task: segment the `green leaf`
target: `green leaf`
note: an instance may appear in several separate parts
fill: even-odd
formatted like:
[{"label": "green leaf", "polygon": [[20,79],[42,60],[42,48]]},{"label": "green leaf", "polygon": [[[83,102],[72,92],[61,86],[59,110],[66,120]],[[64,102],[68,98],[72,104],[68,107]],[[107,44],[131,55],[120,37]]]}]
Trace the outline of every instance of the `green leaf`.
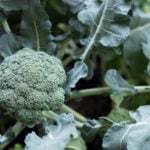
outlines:
[{"label": "green leaf", "polygon": [[78,137],[76,139],[72,138],[71,139],[65,149],[66,150],[87,150],[86,144],[82,137],[81,138],[80,133],[78,133]]},{"label": "green leaf", "polygon": [[[100,1],[94,0],[92,1],[85,1],[81,8],[80,7],[76,9],[78,14],[78,19],[80,23],[75,22],[74,20],[70,21],[71,24],[76,23],[75,29],[76,31],[81,30],[80,34],[84,34],[81,36],[87,37],[86,39],[82,39],[81,42],[85,47],[84,53],[81,56],[81,60],[84,62],[88,62],[89,57],[88,57],[90,52],[96,48],[100,50],[101,49],[107,49],[113,48],[118,46],[125,40],[128,35],[129,31],[129,18],[128,14],[130,10],[131,6],[129,1],[123,0],[119,2],[115,0],[110,0]],[[90,68],[88,64],[88,72],[89,70],[91,75],[91,73]],[[79,28],[78,30],[77,28],[77,24]]]},{"label": "green leaf", "polygon": [[[94,46],[97,47],[102,46],[106,47],[110,47],[110,48],[119,46],[127,37],[129,33],[129,18],[128,14],[131,8],[131,2],[127,0],[119,0],[121,1],[113,0],[108,0],[100,1],[95,0],[91,1],[85,1],[85,7],[84,7],[79,11],[78,16],[79,21],[87,27],[87,31],[89,31],[89,36],[82,43],[86,46],[84,55],[88,55],[86,53],[90,51]],[[83,60],[84,58],[86,56],[83,56]]]},{"label": "green leaf", "polygon": [[7,34],[3,34],[0,38],[0,55],[4,58],[11,55],[17,51],[21,48],[20,41],[19,43],[20,39],[20,38],[10,33],[5,33]]},{"label": "green leaf", "polygon": [[96,136],[97,135],[99,134],[99,131],[101,127],[101,125],[97,120],[93,119],[94,120],[88,120],[85,122],[83,128],[82,126],[81,134],[83,138],[86,142],[92,142]]},{"label": "green leaf", "polygon": [[129,119],[130,118],[129,115],[128,111],[125,109],[120,107],[120,104],[124,98],[124,95],[121,94],[119,95],[112,94],[111,97],[113,105],[112,104],[112,109],[108,116],[109,118],[116,122],[118,122]]},{"label": "green leaf", "polygon": [[127,122],[123,122],[118,124],[115,123],[108,129],[103,139],[103,145],[102,143],[103,149],[104,150],[110,150],[108,149],[115,150],[127,150],[126,147],[126,142],[123,136],[125,136],[125,134],[128,130],[129,123]]},{"label": "green leaf", "polygon": [[125,96],[123,101],[121,102],[120,106],[126,109],[130,110],[134,110],[138,108],[139,106],[146,105],[150,104],[150,93],[142,93],[144,94],[141,93],[139,94],[137,94],[129,96]]},{"label": "green leaf", "polygon": [[[136,149],[137,150],[148,150],[150,147],[150,133],[149,135],[150,131],[150,128],[148,127],[149,125],[144,124],[146,125],[136,126],[138,127],[134,130],[133,128],[132,134],[129,134],[128,138],[127,149],[130,150]],[[141,136],[142,134],[142,138]]]},{"label": "green leaf", "polygon": [[0,3],[0,8],[1,8],[7,11],[18,10],[25,9],[27,6],[28,1],[26,0],[12,0],[14,1],[10,0],[1,0]]},{"label": "green leaf", "polygon": [[143,51],[145,52],[145,48],[148,46],[143,45],[147,43],[148,43],[149,39],[150,31],[150,16],[149,14],[145,14],[141,12],[137,13],[135,12],[134,16],[133,17],[132,22],[134,22],[134,24],[132,23],[133,28],[130,33],[126,41],[125,41],[123,50],[124,52],[124,57],[126,61],[127,64],[134,70],[140,71],[144,72],[144,71],[146,67],[148,62],[145,58]]},{"label": "green leaf", "polygon": [[135,112],[130,112],[130,116],[137,122],[150,123],[150,105],[144,105],[146,106],[142,106],[138,108]]},{"label": "green leaf", "polygon": [[74,68],[69,71],[67,75],[68,76],[66,86],[65,86],[67,94],[70,90],[70,88],[74,88],[75,87],[77,82],[82,78],[86,77],[88,73],[88,69],[85,63],[78,61],[77,61],[74,66]]},{"label": "green leaf", "polygon": [[142,106],[138,108],[136,112],[131,112],[130,115],[135,121],[135,123],[124,122],[118,123],[114,123],[107,131],[104,137],[103,142],[103,149],[106,150],[110,149],[113,150],[134,150],[132,149],[141,150],[145,150],[149,149],[150,145],[149,139],[150,137],[150,127],[149,129],[150,121],[150,107],[149,105],[147,106]]},{"label": "green leaf", "polygon": [[143,43],[142,45],[142,49],[145,56],[146,57],[150,60],[150,37],[147,42],[148,43]]},{"label": "green leaf", "polygon": [[131,20],[131,29],[135,29],[139,27],[143,27],[142,26],[149,23],[150,21],[150,14],[146,13],[145,13],[142,11],[138,9],[134,10],[132,19]]},{"label": "green leaf", "polygon": [[45,129],[46,135],[42,137],[40,137],[34,132],[31,133],[26,136],[25,143],[26,145],[25,150],[48,150],[52,148],[54,150],[64,150],[70,139],[71,134],[74,137],[72,138],[77,138],[78,134],[73,122],[74,122],[74,119],[72,114],[61,114],[59,117],[58,115],[57,124],[58,125],[46,124]]},{"label": "green leaf", "polygon": [[51,23],[48,17],[48,16],[44,10],[40,5],[40,1],[38,0],[30,0],[29,2],[28,0],[28,5],[26,9],[23,10],[23,12],[21,24],[21,30],[22,36],[26,39],[23,41],[24,47],[29,47],[31,48],[40,51],[38,50],[44,51],[48,51],[53,54],[55,46],[52,42],[51,44]]},{"label": "green leaf", "polygon": [[70,6],[72,8],[73,8],[83,2],[85,0],[70,0],[72,1],[68,0],[63,0],[63,2]]},{"label": "green leaf", "polygon": [[122,108],[118,106],[113,106],[112,110],[111,111],[108,116],[109,118],[116,122],[118,122],[122,121],[126,119],[129,119],[129,114],[127,110]]},{"label": "green leaf", "polygon": [[[75,14],[76,12],[78,16],[78,20],[81,22],[78,25],[77,21],[76,23],[80,28],[83,31],[81,32],[85,31],[82,36],[86,37],[88,38],[82,39],[81,40],[81,44],[85,46],[84,52],[83,53],[80,58],[83,63],[80,66],[84,64],[85,63],[90,62],[89,58],[90,54],[91,51],[97,48],[98,49],[111,49],[118,46],[127,38],[129,31],[129,18],[128,14],[131,8],[131,2],[127,0],[122,0],[118,2],[117,0],[108,0],[100,1],[95,0],[91,1],[85,1],[80,8],[76,8]],[[80,78],[86,78],[84,77],[90,78],[92,74],[92,70],[90,65],[87,65],[89,73],[85,72],[83,76],[78,76],[78,81],[77,79],[74,83],[77,83]],[[77,70],[77,68],[73,68],[72,70]],[[71,20],[73,21],[69,23],[71,23],[75,22],[75,21]],[[83,69],[87,71],[86,67],[83,67],[86,69]],[[78,31],[77,29],[74,30]],[[75,84],[72,86],[74,87]]]},{"label": "green leaf", "polygon": [[122,93],[126,94],[126,92],[130,92],[134,94],[136,92],[134,88],[135,87],[131,85],[126,81],[125,81],[117,71],[113,69],[111,69],[106,72],[104,80],[107,85],[112,89],[115,94],[122,94]]},{"label": "green leaf", "polygon": [[111,127],[114,122],[114,121],[107,117],[99,117],[98,121],[99,121],[102,126],[101,127],[101,131],[100,129],[99,135],[102,137],[104,137],[104,135],[109,127]]}]

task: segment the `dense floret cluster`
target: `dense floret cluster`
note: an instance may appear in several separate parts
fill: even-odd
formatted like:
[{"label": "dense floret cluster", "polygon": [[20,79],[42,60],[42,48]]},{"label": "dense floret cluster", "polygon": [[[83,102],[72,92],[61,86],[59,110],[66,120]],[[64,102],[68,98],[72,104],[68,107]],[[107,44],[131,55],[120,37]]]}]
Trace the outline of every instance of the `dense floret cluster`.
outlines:
[{"label": "dense floret cluster", "polygon": [[49,55],[44,52],[38,52],[28,48],[24,48],[15,54],[4,59],[0,66],[0,107],[10,114],[10,115],[15,116],[16,119],[28,124],[29,123],[37,123],[43,119],[42,115],[42,111],[59,109],[64,102],[64,91],[63,86],[66,80],[66,75],[61,62],[58,58]]}]

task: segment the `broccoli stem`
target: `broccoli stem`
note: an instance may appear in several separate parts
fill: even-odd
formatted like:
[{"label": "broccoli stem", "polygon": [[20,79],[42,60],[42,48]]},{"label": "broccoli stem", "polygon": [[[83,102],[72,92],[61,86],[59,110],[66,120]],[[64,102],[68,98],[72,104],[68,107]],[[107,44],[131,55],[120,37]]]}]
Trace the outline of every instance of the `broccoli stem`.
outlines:
[{"label": "broccoli stem", "polygon": [[45,118],[46,116],[46,118],[51,120],[56,121],[58,116],[55,112],[51,111],[43,111],[42,113]]},{"label": "broccoli stem", "polygon": [[[99,95],[106,94],[111,94],[113,92],[111,88],[109,87],[97,87],[99,88],[83,89],[85,90],[74,91],[69,93],[68,98],[71,99],[79,98],[89,96]],[[135,90],[136,90],[136,94],[149,93],[150,93],[150,86],[144,85],[146,86],[134,86]],[[128,95],[132,95],[133,94],[131,90],[130,92],[128,88],[128,91],[126,91],[124,92]]]},{"label": "broccoli stem", "polygon": [[64,104],[63,104],[61,108],[60,109],[60,110],[65,112],[68,113],[72,113],[76,119],[80,121],[81,122],[85,122],[87,119],[79,113],[74,110],[68,106]]},{"label": "broccoli stem", "polygon": [[[76,119],[81,122],[85,122],[87,119],[79,113],[74,110],[68,106],[64,104],[63,104],[61,108],[59,109],[62,111],[68,113],[72,113],[74,115],[75,119]],[[48,119],[56,121],[58,115],[54,112],[52,111],[43,111],[42,113],[44,117],[48,118]]]},{"label": "broccoli stem", "polygon": [[[57,121],[57,118],[58,116],[55,112],[51,111],[43,111],[42,113],[44,117],[46,117],[48,119],[55,121]],[[83,127],[83,123],[79,121],[76,121],[75,119],[75,126],[78,128],[82,128]]]},{"label": "broccoli stem", "polygon": [[19,134],[25,129],[25,125],[18,121],[17,123],[16,121],[16,123],[12,128],[7,131],[6,136],[8,139],[4,142],[1,144],[0,145],[0,150],[2,150],[6,148],[16,137],[18,137]]}]

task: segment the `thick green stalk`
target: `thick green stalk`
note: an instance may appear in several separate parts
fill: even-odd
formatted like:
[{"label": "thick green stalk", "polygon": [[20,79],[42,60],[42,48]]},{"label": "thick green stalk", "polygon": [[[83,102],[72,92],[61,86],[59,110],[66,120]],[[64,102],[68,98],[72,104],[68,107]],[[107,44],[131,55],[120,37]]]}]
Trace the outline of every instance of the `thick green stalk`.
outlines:
[{"label": "thick green stalk", "polygon": [[100,88],[95,88],[87,89],[76,91],[71,92],[68,96],[69,96],[69,99],[81,98],[82,97],[88,96],[99,95],[103,94],[108,93],[108,94],[112,92],[111,88],[107,87],[98,87]]},{"label": "thick green stalk", "polygon": [[58,116],[55,112],[51,111],[44,111],[43,110],[42,115],[48,119],[56,121]]},{"label": "thick green stalk", "polygon": [[63,104],[61,108],[60,107],[61,111],[68,113],[72,113],[74,115],[75,119],[76,119],[81,122],[85,122],[87,119],[79,113],[74,110],[68,106],[64,104]]},{"label": "thick green stalk", "polygon": [[[111,94],[113,92],[111,88],[109,87],[99,87],[97,88],[85,89],[77,91],[70,92],[70,94],[68,96],[69,99],[74,99],[83,97],[88,96],[100,95],[105,94]],[[143,93],[150,93],[150,86],[146,86],[148,85],[144,86],[134,86],[134,88],[137,94],[140,93],[138,94]],[[128,90],[124,92],[128,95],[132,95],[133,94],[131,90],[130,89],[126,89]]]}]

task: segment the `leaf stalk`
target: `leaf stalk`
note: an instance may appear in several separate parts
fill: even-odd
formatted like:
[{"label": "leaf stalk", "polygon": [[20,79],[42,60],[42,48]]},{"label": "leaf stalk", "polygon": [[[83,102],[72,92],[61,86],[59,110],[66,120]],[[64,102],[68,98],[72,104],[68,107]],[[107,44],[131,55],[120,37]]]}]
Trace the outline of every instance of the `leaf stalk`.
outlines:
[{"label": "leaf stalk", "polygon": [[64,104],[63,104],[61,108],[61,111],[63,111],[67,113],[72,113],[77,120],[81,122],[85,122],[87,119],[79,113],[74,110],[68,106]]},{"label": "leaf stalk", "polygon": [[[110,94],[114,91],[109,87],[97,87],[99,88],[94,88],[81,90],[70,92],[70,94],[68,96],[69,99],[73,99],[89,96],[99,95],[106,94]],[[144,86],[134,86],[134,88],[136,92],[136,94],[149,93],[150,93],[150,86],[146,86],[148,85]],[[132,93],[133,95],[132,90],[127,89],[127,91],[123,91],[128,95],[132,95]]]}]

